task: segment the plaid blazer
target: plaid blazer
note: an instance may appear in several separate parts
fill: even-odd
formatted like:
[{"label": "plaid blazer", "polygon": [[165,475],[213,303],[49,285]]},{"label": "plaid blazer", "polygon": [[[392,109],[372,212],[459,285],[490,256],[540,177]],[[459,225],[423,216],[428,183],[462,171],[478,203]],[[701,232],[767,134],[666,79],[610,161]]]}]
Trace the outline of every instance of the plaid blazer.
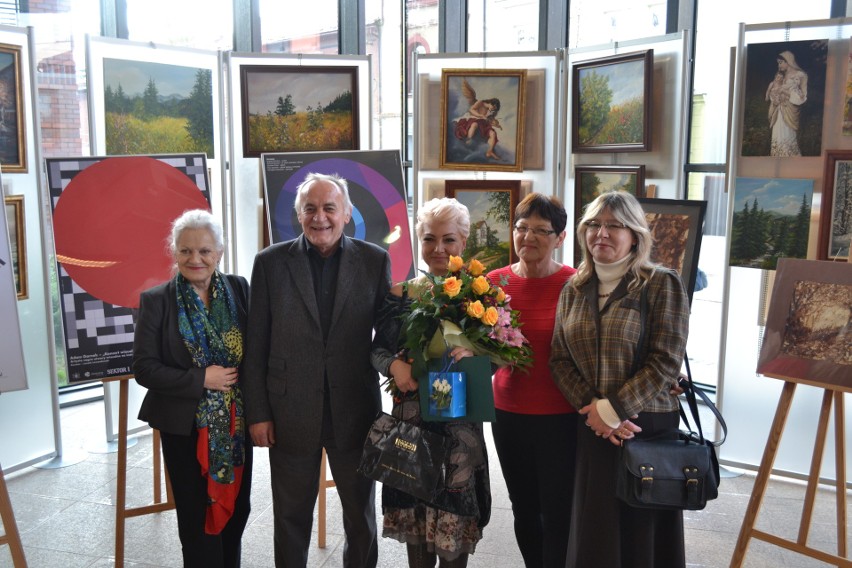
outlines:
[{"label": "plaid blazer", "polygon": [[[658,266],[647,283],[647,305],[644,336],[640,347],[642,289],[627,291],[631,275],[626,275],[611,294],[602,309],[598,310],[597,279],[595,275],[578,291],[569,281],[562,290],[557,308],[550,364],[554,381],[567,400],[578,409],[590,403],[593,398],[608,398],[622,421],[642,412],[669,412],[678,410],[677,398],[669,393],[679,374],[685,353],[688,330],[689,307],[687,294],[678,273]],[[634,370],[634,358],[639,364]]]}]

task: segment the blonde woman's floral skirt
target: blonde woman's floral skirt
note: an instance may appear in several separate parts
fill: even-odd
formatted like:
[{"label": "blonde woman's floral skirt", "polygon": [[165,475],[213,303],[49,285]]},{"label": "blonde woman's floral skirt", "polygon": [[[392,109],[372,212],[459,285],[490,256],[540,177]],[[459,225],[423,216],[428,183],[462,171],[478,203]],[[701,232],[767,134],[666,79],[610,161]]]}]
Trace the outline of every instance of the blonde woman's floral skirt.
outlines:
[{"label": "blonde woman's floral skirt", "polygon": [[482,532],[475,517],[462,516],[439,510],[422,503],[419,503],[412,508],[396,509],[386,509],[384,513],[383,536],[408,544],[427,544],[428,550],[451,562],[462,554],[471,554],[475,552],[476,544],[482,537]]}]

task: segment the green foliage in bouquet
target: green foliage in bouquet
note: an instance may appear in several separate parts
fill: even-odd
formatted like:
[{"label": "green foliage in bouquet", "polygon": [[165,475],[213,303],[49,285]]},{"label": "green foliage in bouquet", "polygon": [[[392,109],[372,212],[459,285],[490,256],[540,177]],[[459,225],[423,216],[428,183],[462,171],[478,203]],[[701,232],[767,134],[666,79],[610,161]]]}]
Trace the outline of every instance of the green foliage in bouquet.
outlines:
[{"label": "green foliage in bouquet", "polygon": [[[450,256],[448,272],[444,277],[426,273],[427,287],[418,294],[413,294],[409,312],[403,316],[402,332],[404,345],[415,371],[425,368],[429,353],[459,346],[469,349],[476,355],[488,356],[494,365],[527,368],[532,364],[532,352],[520,329],[519,312],[511,309],[508,296],[500,285],[496,285],[484,275],[485,266],[474,258],[466,265],[461,257]],[[434,341],[443,342],[429,350]]]}]

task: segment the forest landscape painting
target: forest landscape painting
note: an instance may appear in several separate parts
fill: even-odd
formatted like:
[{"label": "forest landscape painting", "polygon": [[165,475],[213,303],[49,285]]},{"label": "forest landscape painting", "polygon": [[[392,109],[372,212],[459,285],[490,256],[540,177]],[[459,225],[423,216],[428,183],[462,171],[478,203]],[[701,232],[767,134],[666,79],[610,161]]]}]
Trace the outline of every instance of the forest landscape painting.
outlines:
[{"label": "forest landscape painting", "polygon": [[212,71],[207,69],[141,61],[103,58],[103,66],[106,154],[113,155],[205,152],[208,158],[214,158],[214,129],[212,83]]},{"label": "forest landscape painting", "polygon": [[295,66],[241,66],[243,157],[258,157],[261,153],[354,150],[359,150],[358,99],[357,67]]},{"label": "forest landscape painting", "polygon": [[807,256],[813,186],[813,179],[737,178],[736,183],[730,254],[730,265],[754,268],[774,270],[780,257],[803,258]]},{"label": "forest landscape painting", "polygon": [[650,137],[653,49],[645,51],[602,58],[576,63],[572,69],[572,151],[580,152],[650,151]]}]

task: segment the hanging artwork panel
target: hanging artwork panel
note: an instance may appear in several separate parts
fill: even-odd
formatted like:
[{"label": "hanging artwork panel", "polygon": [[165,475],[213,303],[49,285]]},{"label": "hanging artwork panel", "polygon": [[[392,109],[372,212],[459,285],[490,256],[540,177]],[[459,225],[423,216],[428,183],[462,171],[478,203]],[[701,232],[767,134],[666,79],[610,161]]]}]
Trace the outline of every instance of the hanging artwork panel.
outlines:
[{"label": "hanging artwork panel", "polygon": [[526,70],[443,69],[442,73],[441,108],[440,168],[447,169],[489,171],[522,171],[523,163],[526,92]]},{"label": "hanging artwork panel", "polygon": [[677,271],[683,282],[691,303],[698,270],[698,261],[703,233],[703,225],[707,202],[698,200],[682,200],[647,198],[639,198],[651,233],[653,246],[651,256],[652,261]]},{"label": "hanging artwork panel", "polygon": [[[616,165],[614,166],[575,166],[575,202],[574,206],[575,220],[572,227],[577,227],[586,206],[603,193],[610,191],[624,190],[637,197],[645,197],[645,165]],[[581,254],[580,243],[575,239],[574,263],[576,267],[581,260]]]},{"label": "hanging artwork panel", "polygon": [[261,153],[347,150],[359,150],[358,66],[293,66],[245,65],[240,67],[240,77],[242,97],[242,129],[244,157],[258,157]]},{"label": "hanging artwork panel", "polygon": [[54,238],[69,381],[73,383],[128,375],[131,371],[134,324],[133,310],[138,307],[140,293],[171,278],[174,260],[166,249],[172,221],[188,209],[210,209],[206,159],[203,154],[72,158],[47,158],[46,163],[49,193],[51,198]]},{"label": "hanging artwork panel", "polygon": [[775,269],[779,257],[803,258],[807,256],[813,189],[813,179],[749,178],[741,177],[735,180],[734,208],[730,246],[730,265],[771,270]]},{"label": "hanging artwork panel", "polygon": [[746,46],[746,69],[741,147],[741,156],[766,156],[775,157],[820,156],[822,144],[822,132],[828,51],[828,40],[806,40],[802,41],[750,44]]},{"label": "hanging artwork panel", "polygon": [[587,152],[626,152],[647,151],[651,149],[651,124],[653,65],[654,58],[653,49],[601,58],[575,63],[572,68],[572,151],[576,153]]},{"label": "hanging artwork panel", "polygon": [[486,272],[503,267],[516,261],[516,253],[513,240],[514,213],[520,197],[521,187],[521,180],[447,180],[445,184],[445,196],[454,198],[467,207],[470,213],[470,231],[464,253],[466,260],[475,258],[484,264]]},{"label": "hanging artwork panel", "polygon": [[818,258],[822,260],[848,260],[852,235],[852,150],[827,150],[826,155],[820,208]]},{"label": "hanging artwork panel", "polygon": [[20,294],[17,282],[16,254],[21,252],[15,241],[21,239],[23,220],[23,196],[6,196],[6,214],[0,218],[0,310],[4,314],[0,321],[0,333],[3,339],[0,343],[0,393],[27,389],[27,379],[18,309]]},{"label": "hanging artwork panel", "polygon": [[24,206],[24,195],[12,195],[4,199],[6,223],[8,230],[11,253],[11,263],[14,275],[16,295],[19,300],[28,298],[28,281],[26,236]]},{"label": "hanging artwork panel", "polygon": [[373,243],[387,250],[391,258],[392,282],[401,282],[414,276],[414,264],[408,210],[408,199],[403,177],[400,154],[395,150],[363,150],[350,152],[273,153],[261,155],[270,243],[280,243],[297,237],[303,232],[294,207],[297,189],[308,173],[335,174],[346,179],[353,208],[351,221],[344,227],[344,235]]},{"label": "hanging artwork panel", "polygon": [[24,119],[21,73],[21,46],[0,43],[0,161],[3,173],[27,173],[25,128],[23,123]]},{"label": "hanging artwork panel", "polygon": [[87,41],[88,57],[87,81],[92,127],[93,152],[105,155],[145,155],[171,153],[204,153],[209,161],[217,158],[221,144],[219,128],[219,68],[217,52],[106,38],[88,37]]}]

